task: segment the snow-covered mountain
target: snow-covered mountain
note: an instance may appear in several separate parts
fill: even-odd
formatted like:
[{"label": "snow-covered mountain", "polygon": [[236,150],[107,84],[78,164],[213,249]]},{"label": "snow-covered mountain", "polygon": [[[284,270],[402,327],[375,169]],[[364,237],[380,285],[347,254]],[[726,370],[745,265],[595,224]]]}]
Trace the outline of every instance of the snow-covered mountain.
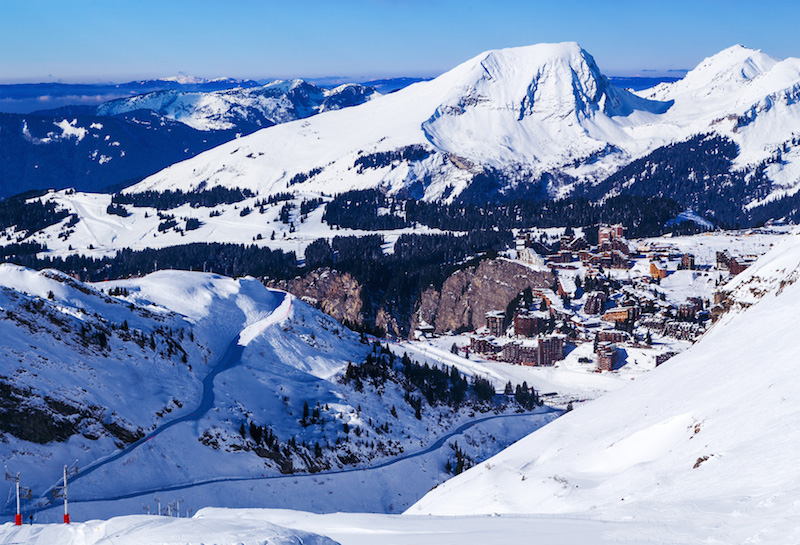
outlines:
[{"label": "snow-covered mountain", "polygon": [[265,127],[363,103],[377,95],[373,88],[349,83],[329,90],[299,80],[273,82],[263,86],[204,91],[202,85],[232,85],[234,81],[197,83],[185,82],[172,89],[161,90],[110,101],[95,108],[90,106],[68,107],[29,114],[0,114],[0,199],[29,190],[74,188],[83,191],[102,191],[111,186],[129,185],[172,164],[186,159],[237,137]]},{"label": "snow-covered mountain", "polygon": [[683,80],[637,94],[616,88],[603,76],[592,57],[573,42],[490,51],[474,58],[431,81],[418,83],[358,107],[264,130],[171,167],[143,181],[131,191],[178,189],[191,190],[203,184],[247,187],[264,195],[287,190],[296,174],[310,174],[292,190],[337,192],[378,186],[394,192],[404,191],[429,199],[490,198],[492,194],[515,189],[554,196],[568,193],[578,182],[595,183],[634,160],[662,147],[709,131],[729,138],[739,147],[735,167],[752,166],[773,156],[777,146],[783,146],[782,161],[766,170],[777,184],[768,193],[792,191],[798,179],[798,148],[790,142],[797,136],[799,109],[796,99],[800,78],[797,58],[779,62],[761,53],[737,46],[710,57]]},{"label": "snow-covered mountain", "polygon": [[0,112],[24,114],[33,113],[40,114],[46,110],[72,106],[79,106],[93,108],[108,101],[161,90],[176,89],[189,92],[210,92],[239,87],[256,87],[260,84],[253,80],[224,77],[210,79],[193,76],[178,75],[164,78],[117,83],[108,82],[100,83],[44,83],[0,84]]},{"label": "snow-covered mountain", "polygon": [[[33,499],[24,503],[27,514],[52,504],[51,487],[57,484],[63,464],[76,465],[81,471],[71,479],[70,497],[82,520],[97,514],[96,502],[106,501],[105,514],[130,513],[131,505],[118,502],[126,498],[148,498],[162,489],[178,490],[193,509],[210,504],[233,506],[290,506],[321,510],[353,508],[400,511],[445,477],[445,458],[452,453],[444,437],[461,425],[486,418],[493,426],[475,432],[464,450],[471,457],[484,457],[558,416],[556,411],[542,409],[536,414],[475,414],[475,404],[458,410],[446,404],[429,405],[413,385],[385,376],[368,376],[347,368],[388,358],[388,353],[367,343],[339,323],[285,292],[270,290],[253,278],[233,279],[211,274],[164,270],[141,278],[89,285],[54,270],[38,272],[8,264],[0,264],[0,338],[4,339],[0,362],[0,458],[9,471],[22,473],[23,485],[34,489]],[[390,495],[362,483],[364,466],[376,466],[369,476],[377,482],[391,483],[400,471],[423,470]],[[319,497],[320,481],[305,479],[299,489],[285,475],[322,473],[342,488],[341,493],[328,490]],[[263,493],[270,489],[296,489],[285,496]],[[220,486],[229,500],[215,500],[219,493]],[[363,486],[367,489],[353,495],[353,486]]]},{"label": "snow-covered mountain", "polygon": [[800,235],[794,233],[762,257],[756,264],[725,287],[733,309],[693,346],[632,385],[584,405],[484,463],[435,489],[408,511],[413,514],[426,513],[457,515],[481,513],[554,513],[599,519],[636,522],[636,542],[662,542],[787,543],[797,538],[798,496],[800,492],[800,468],[795,461],[800,434],[795,424],[800,416],[796,398],[800,386],[794,318],[800,299],[800,284],[796,283],[800,260]]},{"label": "snow-covered mountain", "polygon": [[44,115],[22,114],[0,114],[0,199],[31,190],[75,188],[82,191],[104,191],[108,186],[129,185],[169,165],[195,155],[234,138],[235,131],[210,132],[197,130],[149,111],[137,111],[111,117],[96,116],[85,108],[78,111],[65,111],[59,114]]},{"label": "snow-covered mountain", "polygon": [[260,87],[237,88],[211,92],[188,92],[180,90],[168,90],[154,92],[104,103],[97,108],[97,115],[108,116],[144,109],[151,110],[163,116],[186,124],[198,130],[206,131],[236,129],[249,132],[255,129],[308,117],[317,113],[361,104],[377,95],[374,89],[356,84],[346,84],[330,89],[325,89],[301,80],[277,80]]}]

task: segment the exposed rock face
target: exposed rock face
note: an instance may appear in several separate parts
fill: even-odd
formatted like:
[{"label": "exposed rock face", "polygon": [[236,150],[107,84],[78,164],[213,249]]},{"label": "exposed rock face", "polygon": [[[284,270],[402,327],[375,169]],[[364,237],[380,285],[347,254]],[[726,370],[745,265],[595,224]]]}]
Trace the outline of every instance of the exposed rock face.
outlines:
[{"label": "exposed rock face", "polygon": [[471,329],[483,326],[485,313],[491,310],[505,309],[508,303],[521,291],[528,287],[535,288],[549,288],[556,278],[550,271],[536,271],[514,262],[502,259],[482,261],[478,266],[455,272],[444,283],[440,292],[431,287],[422,294],[417,311],[412,318],[411,330],[414,331],[422,320],[434,326],[437,334],[461,328]]},{"label": "exposed rock face", "polygon": [[362,311],[363,304],[362,297],[362,286],[352,275],[327,268],[322,268],[291,280],[274,282],[269,286],[289,292],[321,310],[341,322],[347,321],[352,324],[362,324],[364,319]]},{"label": "exposed rock face", "polygon": [[291,280],[271,282],[269,286],[290,292],[341,322],[359,326],[374,326],[398,337],[411,333],[418,327],[421,321],[434,325],[437,334],[466,327],[470,329],[483,326],[485,313],[490,310],[505,309],[510,300],[527,287],[536,288],[550,288],[556,278],[550,271],[536,271],[515,262],[503,259],[482,262],[478,265],[454,273],[446,279],[440,291],[432,287],[424,291],[415,305],[416,310],[410,318],[410,327],[407,331],[408,317],[399,316],[372,300],[364,288],[352,275],[327,268],[321,268]]}]

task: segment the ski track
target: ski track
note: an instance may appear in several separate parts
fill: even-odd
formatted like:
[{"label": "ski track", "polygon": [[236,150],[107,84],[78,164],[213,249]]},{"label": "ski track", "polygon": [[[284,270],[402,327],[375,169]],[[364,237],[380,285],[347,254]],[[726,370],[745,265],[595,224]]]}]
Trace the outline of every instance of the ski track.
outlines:
[{"label": "ski track", "polygon": [[[233,482],[312,478],[323,476],[378,470],[411,459],[427,455],[444,446],[448,440],[479,424],[496,419],[540,416],[561,411],[548,407],[536,411],[508,414],[491,415],[471,420],[462,424],[452,431],[446,434],[424,449],[411,453],[399,456],[372,466],[356,467],[346,469],[308,473],[230,477],[222,477],[198,480],[192,482],[142,490],[114,496],[85,499],[70,499],[70,504],[89,503],[124,500],[157,493],[181,490],[212,484]],[[52,509],[61,509],[59,505],[49,505],[29,510],[33,513],[38,513]],[[107,459],[91,469],[95,469],[128,453],[124,451],[114,455],[114,459]],[[171,426],[179,421],[185,421],[186,417],[167,423]],[[11,515],[12,511],[7,511],[2,515]],[[84,476],[89,472],[83,472],[80,476]],[[147,441],[146,437],[139,441]],[[139,445],[135,444],[128,448],[134,447]]]},{"label": "ski track", "polygon": [[[268,327],[281,321],[288,316],[291,309],[291,296],[284,292],[273,291],[274,295],[282,297],[281,302],[268,317],[247,327],[234,339],[230,343],[218,362],[209,372],[203,380],[203,393],[199,404],[195,409],[181,416],[160,425],[154,430],[121,451],[96,461],[80,471],[70,479],[70,484],[90,474],[96,470],[129,454],[147,442],[170,428],[183,422],[198,421],[213,407],[215,399],[214,386],[214,381],[218,375],[240,363],[242,354],[247,343],[242,341],[242,337],[246,332],[250,340],[261,333]],[[48,498],[59,484],[55,483],[40,496],[40,499]],[[253,326],[257,327],[254,334],[252,330]]]}]

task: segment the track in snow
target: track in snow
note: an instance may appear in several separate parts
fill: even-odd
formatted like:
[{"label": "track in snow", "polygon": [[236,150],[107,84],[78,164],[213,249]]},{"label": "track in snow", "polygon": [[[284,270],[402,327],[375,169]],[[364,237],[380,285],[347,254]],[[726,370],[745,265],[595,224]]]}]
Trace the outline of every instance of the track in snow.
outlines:
[{"label": "track in snow", "polygon": [[[253,329],[257,327],[258,333],[287,317],[291,306],[291,297],[285,292],[272,291],[281,298],[275,309],[267,318],[247,327],[230,343],[217,364],[213,367],[202,381],[203,387],[202,396],[199,404],[195,409],[181,416],[160,425],[150,433],[118,452],[94,462],[71,477],[69,482],[73,483],[98,469],[127,455],[155,437],[172,427],[183,422],[198,421],[213,407],[215,399],[214,386],[214,381],[219,374],[233,367],[241,361],[241,357],[247,342],[242,343],[243,334],[250,338],[254,338]],[[58,483],[44,492],[38,499],[49,499]],[[276,316],[285,307],[285,311]]]},{"label": "track in snow", "polygon": [[[253,481],[308,478],[357,472],[371,471],[382,469],[400,462],[426,455],[444,446],[447,441],[453,437],[459,435],[474,426],[495,419],[539,416],[560,411],[546,406],[545,409],[531,412],[495,415],[474,419],[461,425],[422,450],[399,456],[373,466],[359,467],[337,470],[312,473],[303,473],[238,477],[225,477],[197,480],[192,482],[142,490],[114,496],[85,499],[71,499],[70,504],[124,500],[157,493],[181,490],[218,483]],[[33,510],[38,513],[58,506],[48,506]]]}]

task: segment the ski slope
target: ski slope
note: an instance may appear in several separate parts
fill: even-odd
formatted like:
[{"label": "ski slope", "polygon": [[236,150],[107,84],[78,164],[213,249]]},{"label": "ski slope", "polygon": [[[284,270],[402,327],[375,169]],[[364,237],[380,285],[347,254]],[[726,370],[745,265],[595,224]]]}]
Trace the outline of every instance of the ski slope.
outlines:
[{"label": "ski slope", "polygon": [[[798,382],[794,318],[800,295],[794,272],[800,267],[800,236],[793,234],[761,258],[757,264],[729,285],[734,302],[739,292],[747,298],[688,350],[628,386],[585,405],[516,444],[494,458],[435,489],[408,511],[413,514],[456,515],[502,513],[581,514],[608,520],[661,521],[690,543],[716,540],[726,543],[785,543],[797,540],[799,507],[796,500],[800,485],[800,473],[794,455],[800,434],[792,423],[800,416],[795,400]],[[657,532],[642,535],[657,539]]]}]

